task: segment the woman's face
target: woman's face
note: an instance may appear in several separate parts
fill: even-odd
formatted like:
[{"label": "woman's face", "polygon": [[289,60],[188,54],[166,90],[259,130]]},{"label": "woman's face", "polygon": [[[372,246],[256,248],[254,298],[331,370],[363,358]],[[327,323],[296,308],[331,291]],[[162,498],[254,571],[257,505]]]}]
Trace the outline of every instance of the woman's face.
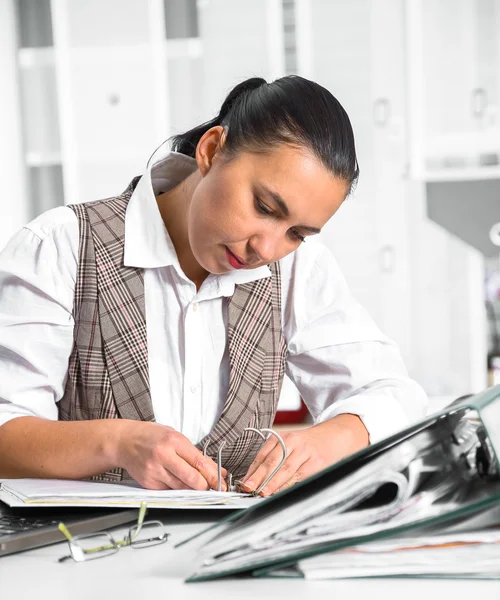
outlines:
[{"label": "woman's face", "polygon": [[254,269],[281,259],[296,249],[309,236],[317,234],[338,209],[346,196],[347,186],[345,182],[334,177],[309,151],[287,145],[282,145],[265,153],[241,152],[231,160],[225,161],[224,156],[216,153],[208,166],[200,168],[202,177],[194,191],[188,217],[188,230],[189,242],[195,259],[206,271],[216,274],[222,274],[238,268]]}]

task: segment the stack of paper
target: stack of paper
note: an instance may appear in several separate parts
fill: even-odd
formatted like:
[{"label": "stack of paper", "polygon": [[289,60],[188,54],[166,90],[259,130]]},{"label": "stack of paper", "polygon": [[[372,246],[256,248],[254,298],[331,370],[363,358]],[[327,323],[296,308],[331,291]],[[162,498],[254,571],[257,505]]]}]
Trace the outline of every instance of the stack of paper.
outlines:
[{"label": "stack of paper", "polygon": [[0,481],[0,500],[11,506],[103,506],[110,507],[139,506],[141,502],[146,502],[150,507],[181,508],[219,508],[242,509],[259,502],[260,498],[254,498],[243,494],[211,491],[203,492],[192,490],[166,490],[158,491],[124,485],[95,482],[67,480],[27,479],[5,479]]},{"label": "stack of paper", "polygon": [[392,576],[424,576],[490,578],[500,578],[500,529],[480,531],[397,539],[370,543],[331,553],[324,554],[299,561],[296,569],[307,579],[329,579]]}]

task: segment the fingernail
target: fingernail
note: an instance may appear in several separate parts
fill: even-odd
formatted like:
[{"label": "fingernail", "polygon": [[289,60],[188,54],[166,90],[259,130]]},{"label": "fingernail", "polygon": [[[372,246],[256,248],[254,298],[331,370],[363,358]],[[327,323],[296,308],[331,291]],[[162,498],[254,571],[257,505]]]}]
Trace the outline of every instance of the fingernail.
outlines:
[{"label": "fingernail", "polygon": [[260,495],[266,496],[270,495],[271,492],[269,488],[267,486],[263,488],[260,493],[262,494]]},{"label": "fingernail", "polygon": [[242,482],[244,485],[244,487],[250,490],[253,490],[255,487],[254,482],[251,480],[247,481],[242,481]]}]

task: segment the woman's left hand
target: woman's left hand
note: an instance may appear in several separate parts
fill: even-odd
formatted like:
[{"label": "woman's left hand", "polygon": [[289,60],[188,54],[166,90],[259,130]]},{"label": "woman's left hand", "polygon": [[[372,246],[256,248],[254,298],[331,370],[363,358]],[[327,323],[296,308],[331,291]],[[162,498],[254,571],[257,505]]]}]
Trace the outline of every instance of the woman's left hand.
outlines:
[{"label": "woman's left hand", "polygon": [[[281,468],[260,493],[261,496],[268,496],[285,489],[368,445],[369,441],[368,433],[361,420],[358,416],[350,414],[341,414],[329,420],[306,429],[280,433],[287,449],[287,459]],[[259,487],[272,472],[282,459],[283,454],[281,445],[275,436],[270,436],[264,444],[242,481],[244,485],[244,491],[253,491]]]}]

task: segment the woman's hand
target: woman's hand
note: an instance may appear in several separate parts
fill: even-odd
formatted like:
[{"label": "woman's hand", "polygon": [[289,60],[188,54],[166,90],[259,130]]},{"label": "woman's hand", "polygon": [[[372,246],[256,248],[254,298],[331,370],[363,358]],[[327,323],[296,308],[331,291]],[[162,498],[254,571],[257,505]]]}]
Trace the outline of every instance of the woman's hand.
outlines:
[{"label": "woman's hand", "polygon": [[[286,445],[288,454],[287,459],[281,468],[261,492],[260,495],[267,496],[287,488],[368,445],[369,441],[368,433],[361,420],[358,416],[350,414],[343,414],[307,429],[280,433]],[[242,481],[245,485],[245,491],[252,491],[258,488],[261,484],[276,467],[282,459],[282,448],[275,436],[271,436],[263,445]]]},{"label": "woman's hand", "polygon": [[[123,429],[118,441],[116,459],[117,466],[125,468],[133,479],[147,489],[191,489],[200,490],[217,489],[217,483],[218,477],[217,466],[212,459],[203,455],[185,436],[171,428],[156,423],[127,420],[123,422]],[[226,485],[223,479],[222,490],[226,491]],[[221,475],[226,476],[226,472],[224,468]]]}]

